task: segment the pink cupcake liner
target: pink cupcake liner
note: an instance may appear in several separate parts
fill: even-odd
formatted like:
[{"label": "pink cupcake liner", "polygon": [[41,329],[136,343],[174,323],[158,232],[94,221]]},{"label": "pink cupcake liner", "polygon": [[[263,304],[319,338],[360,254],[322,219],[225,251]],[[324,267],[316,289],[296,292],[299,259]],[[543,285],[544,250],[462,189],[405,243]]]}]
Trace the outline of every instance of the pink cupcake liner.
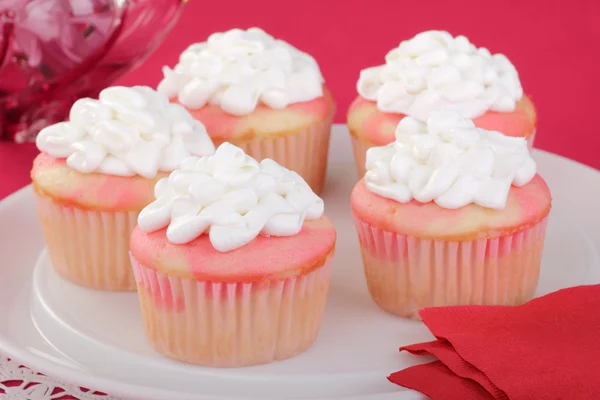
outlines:
[{"label": "pink cupcake liner", "polygon": [[357,171],[357,175],[359,180],[365,175],[366,171],[365,165],[366,163],[366,156],[367,150],[373,145],[366,143],[352,135],[351,137],[353,152],[355,160]]},{"label": "pink cupcake liner", "polygon": [[129,258],[129,240],[136,223],[138,212],[133,211],[113,212],[102,212],[61,205],[43,196],[36,194],[37,207],[48,252],[54,268],[62,277],[76,284],[94,289],[112,291],[134,291],[136,286]]},{"label": "pink cupcake liner", "polygon": [[270,280],[248,283],[222,283],[187,279],[171,276],[140,264],[132,257],[132,263],[135,274],[145,327],[149,341],[158,352],[171,358],[195,364],[216,367],[236,367],[266,363],[291,357],[304,351],[312,345],[319,331],[325,307],[331,272],[330,262],[312,272],[283,280]]},{"label": "pink cupcake liner", "polygon": [[295,132],[274,138],[262,137],[257,137],[248,141],[232,142],[243,149],[246,153],[259,161],[265,158],[270,158],[286,168],[296,172],[303,177],[315,193],[321,193],[325,184],[327,165],[327,159],[330,140],[331,127],[334,113],[332,113],[320,122],[312,125],[304,131]]},{"label": "pink cupcake liner", "polygon": [[[357,175],[359,180],[365,175],[366,171],[365,165],[366,163],[366,153],[369,148],[375,146],[370,143],[357,138],[353,135],[351,135],[352,145],[354,157],[357,169]],[[529,150],[533,149],[534,139],[535,141],[536,130],[534,130],[527,140]]]},{"label": "pink cupcake liner", "polygon": [[397,315],[418,319],[418,311],[426,307],[460,305],[520,305],[533,298],[538,282],[547,218],[532,226],[513,234],[490,239],[483,239],[468,241],[454,241],[423,239],[381,230],[364,221],[355,218],[369,292],[374,300],[382,309]]}]

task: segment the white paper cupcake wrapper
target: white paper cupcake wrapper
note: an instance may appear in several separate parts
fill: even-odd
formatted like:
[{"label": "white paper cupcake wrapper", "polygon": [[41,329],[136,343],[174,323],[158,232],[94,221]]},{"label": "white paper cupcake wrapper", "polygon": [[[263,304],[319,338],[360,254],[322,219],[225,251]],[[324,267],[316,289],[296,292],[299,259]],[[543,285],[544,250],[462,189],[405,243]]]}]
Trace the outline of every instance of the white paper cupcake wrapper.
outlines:
[{"label": "white paper cupcake wrapper", "polygon": [[372,297],[381,308],[398,315],[414,318],[418,318],[418,311],[426,307],[460,305],[517,305],[525,303],[533,297],[538,281],[547,221],[547,217],[535,225],[514,234],[495,238],[466,241],[428,240],[381,230],[359,219],[355,219],[368,287]]},{"label": "white paper cupcake wrapper", "polygon": [[259,137],[246,141],[239,142],[233,141],[233,143],[242,148],[245,152],[259,161],[265,158],[272,159],[281,165],[297,173],[303,177],[316,194],[321,193],[325,183],[327,166],[327,159],[330,140],[330,135],[333,118],[333,112],[323,120],[311,126],[304,131],[296,132],[273,138]]},{"label": "white paper cupcake wrapper", "polygon": [[45,197],[36,194],[37,207],[48,252],[54,268],[62,277],[76,284],[100,290],[117,291],[135,291],[135,282],[129,258],[129,243],[131,234],[136,224],[138,213],[133,211],[117,212],[102,212],[61,205]]},{"label": "white paper cupcake wrapper", "polygon": [[250,283],[222,283],[185,279],[165,274],[140,264],[132,256],[132,264],[134,268],[146,331],[150,342],[158,352],[175,359],[200,365],[218,367],[235,367],[266,363],[291,357],[309,348],[314,341],[320,328],[328,291],[331,271],[330,262],[306,274],[282,280],[272,280]]}]

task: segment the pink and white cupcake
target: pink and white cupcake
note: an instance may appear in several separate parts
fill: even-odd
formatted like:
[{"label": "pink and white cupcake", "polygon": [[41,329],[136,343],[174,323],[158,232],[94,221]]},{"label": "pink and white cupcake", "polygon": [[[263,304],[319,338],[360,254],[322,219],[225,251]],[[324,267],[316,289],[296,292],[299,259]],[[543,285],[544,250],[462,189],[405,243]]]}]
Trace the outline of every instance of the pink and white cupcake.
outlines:
[{"label": "pink and white cupcake", "polygon": [[309,348],[315,340],[320,327],[327,296],[336,235],[333,225],[323,214],[323,202],[299,175],[280,166],[272,160],[266,159],[259,163],[233,144],[225,143],[218,147],[214,156],[190,158],[168,177],[160,180],[156,186],[156,199],[139,214],[139,227],[132,233],[130,249],[147,336],[157,352],[178,360],[207,366],[235,367],[264,363],[289,358]]},{"label": "pink and white cupcake", "polygon": [[300,174],[316,193],[320,193],[324,185],[331,125],[335,111],[335,104],[330,92],[326,87],[318,65],[312,57],[283,41],[275,39],[257,27],[246,30],[235,29],[211,35],[206,42],[193,44],[182,53],[178,63],[173,69],[163,67],[164,77],[157,89],[163,91],[173,100],[187,107],[195,118],[203,122],[216,146],[224,142],[230,142],[242,148],[246,153],[260,161],[265,158],[271,158],[283,166]]},{"label": "pink and white cupcake", "polygon": [[214,153],[214,147],[202,124],[192,118],[182,105],[170,104],[167,97],[147,87],[112,87],[101,91],[98,100],[87,98],[78,100],[72,107],[69,121],[56,124],[44,129],[39,133],[36,143],[41,152],[35,159],[31,173],[42,228],[50,258],[55,269],[61,276],[74,283],[95,289],[117,291],[135,290],[135,282],[129,258],[129,240],[140,210],[153,201],[154,187],[157,181],[179,166],[183,160],[191,155],[206,155]]},{"label": "pink and white cupcake", "polygon": [[523,92],[517,70],[504,54],[492,54],[485,48],[477,48],[464,36],[452,37],[447,31],[427,31],[401,43],[385,56],[386,64],[362,70],[357,85],[358,96],[348,110],[347,120],[353,143],[359,178],[364,175],[365,156],[367,149],[373,146],[383,146],[393,141],[396,127],[403,118],[410,116],[425,123],[434,110],[453,110],[470,119],[480,128],[498,131],[508,136],[526,139],[530,149],[533,145],[537,121],[536,111],[532,102]]},{"label": "pink and white cupcake", "polygon": [[397,127],[395,142],[383,147],[373,147],[367,151],[366,174],[352,191],[351,204],[358,233],[368,287],[372,297],[381,308],[397,315],[418,318],[418,311],[424,307],[459,305],[519,305],[532,298],[538,282],[547,219],[551,206],[551,195],[546,183],[536,172],[536,165],[529,153],[525,139],[505,136],[498,132],[476,128],[472,122],[451,111],[433,113],[426,125],[411,117],[404,118]]}]

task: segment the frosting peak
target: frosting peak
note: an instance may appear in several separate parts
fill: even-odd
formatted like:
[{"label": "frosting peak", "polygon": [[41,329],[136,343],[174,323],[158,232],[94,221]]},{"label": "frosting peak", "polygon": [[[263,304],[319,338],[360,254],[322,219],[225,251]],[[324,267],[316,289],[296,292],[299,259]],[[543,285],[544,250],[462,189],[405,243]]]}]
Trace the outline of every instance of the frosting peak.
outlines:
[{"label": "frosting peak", "polygon": [[477,48],[464,36],[453,37],[446,31],[426,31],[418,34],[411,39],[401,42],[399,46],[388,53],[385,58],[386,64],[362,70],[357,85],[357,91],[364,99],[376,101],[380,111],[409,115],[422,121],[426,121],[434,110],[454,110],[469,118],[475,118],[490,110],[502,112],[514,111],[516,102],[524,95],[517,71],[507,57],[502,54],[492,54],[485,48]]},{"label": "frosting peak", "polygon": [[324,210],[323,202],[297,173],[286,169],[269,158],[259,162],[244,153],[241,149],[227,142],[218,147],[214,155],[202,157],[190,157],[182,163],[180,169],[173,171],[169,177],[161,179],[155,187],[156,200],[141,211],[138,218],[139,228],[146,232],[150,232],[167,227],[166,234],[168,240],[176,244],[188,243],[206,232],[216,251],[225,252],[245,245],[259,235],[290,236],[297,234],[301,229],[305,219],[309,220],[321,218]]},{"label": "frosting peak", "polygon": [[225,112],[235,115],[245,115],[251,113],[260,102],[274,109],[286,108],[289,104],[313,100],[323,95],[322,85],[324,81],[316,61],[312,57],[283,41],[275,39],[259,28],[251,28],[247,30],[236,29],[211,35],[207,42],[192,44],[181,55],[178,63],[173,70],[168,67],[163,68],[164,77],[157,89],[164,92],[170,97],[177,97],[179,102],[190,109],[198,109],[209,103],[219,105]]},{"label": "frosting peak", "polygon": [[414,200],[424,203],[431,201],[444,208],[455,209],[473,203],[488,208],[499,210],[504,209],[511,185],[524,186],[536,175],[536,163],[530,156],[525,139],[505,136],[498,132],[476,128],[472,121],[453,111],[435,111],[426,124],[411,117],[403,118],[396,129],[396,141],[384,147],[373,147],[367,151],[365,183],[370,192],[404,203]]},{"label": "frosting peak", "polygon": [[98,100],[87,98],[77,100],[72,106],[68,122],[62,122],[42,129],[36,139],[37,149],[57,158],[65,158],[68,166],[80,172],[85,173],[97,172],[110,175],[131,176],[138,174],[146,178],[154,178],[158,171],[171,171],[178,167],[183,160],[191,155],[206,155],[214,153],[214,146],[202,124],[194,119],[184,107],[169,103],[166,96],[148,87],[110,87],[101,92]]}]

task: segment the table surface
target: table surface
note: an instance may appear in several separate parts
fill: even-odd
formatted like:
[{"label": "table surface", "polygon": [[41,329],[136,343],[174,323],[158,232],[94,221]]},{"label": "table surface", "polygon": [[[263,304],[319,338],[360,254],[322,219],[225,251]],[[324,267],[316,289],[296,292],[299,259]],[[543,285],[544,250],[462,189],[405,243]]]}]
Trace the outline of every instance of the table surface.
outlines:
[{"label": "table surface", "polygon": [[[206,2],[198,0],[189,0],[181,19],[162,45],[144,64],[119,80],[118,84],[155,86],[161,78],[161,66],[174,64],[180,52],[190,43],[205,40],[210,33],[240,27],[257,26],[313,55],[320,64],[327,82],[338,103],[337,122],[343,122],[348,105],[356,95],[355,85],[360,69],[382,63],[385,53],[400,42],[423,30],[436,29],[447,30],[455,35],[464,34],[475,44],[507,55],[518,69],[525,92],[533,98],[539,113],[539,124],[536,147],[567,157],[600,169],[600,137],[591,123],[600,90],[600,76],[596,71],[600,55],[595,49],[600,38],[600,3],[595,0],[576,0],[577,6],[565,7],[564,1],[548,0],[485,2],[474,0],[395,2],[384,0],[357,1],[308,0],[295,4],[274,0]],[[34,146],[2,143],[0,147],[0,199],[29,182],[29,169],[36,152]]]}]

